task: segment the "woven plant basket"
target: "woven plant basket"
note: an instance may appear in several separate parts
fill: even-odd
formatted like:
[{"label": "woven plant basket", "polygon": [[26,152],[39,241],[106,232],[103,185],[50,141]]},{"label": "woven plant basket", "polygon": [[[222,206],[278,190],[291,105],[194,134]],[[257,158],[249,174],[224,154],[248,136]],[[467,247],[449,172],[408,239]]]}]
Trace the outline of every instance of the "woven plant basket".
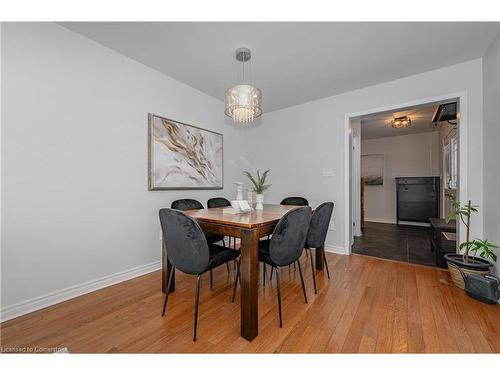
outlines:
[{"label": "woven plant basket", "polygon": [[[447,263],[450,274],[452,280],[455,285],[456,286],[461,289],[465,289],[465,282],[463,277],[457,265],[448,261]],[[485,275],[489,273],[489,271],[488,270],[484,271],[472,270],[464,268],[462,268],[462,272],[467,276],[471,274],[481,275]]]}]

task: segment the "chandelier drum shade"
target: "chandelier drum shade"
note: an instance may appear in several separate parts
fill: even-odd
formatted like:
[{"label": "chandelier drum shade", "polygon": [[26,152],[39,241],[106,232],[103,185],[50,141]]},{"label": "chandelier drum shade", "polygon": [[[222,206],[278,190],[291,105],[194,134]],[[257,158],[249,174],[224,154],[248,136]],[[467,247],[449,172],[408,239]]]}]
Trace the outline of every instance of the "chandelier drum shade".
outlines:
[{"label": "chandelier drum shade", "polygon": [[225,94],[225,114],[230,117],[236,122],[243,123],[251,122],[262,114],[261,104],[262,106],[262,94],[261,90],[250,85],[237,85],[228,89]]},{"label": "chandelier drum shade", "polygon": [[[259,117],[262,113],[262,91],[254,86],[247,84],[241,84],[228,88],[225,93],[225,115],[231,117],[234,122],[241,123],[248,123]],[[236,52],[236,59],[243,63],[243,82],[245,78],[244,63],[250,60],[251,56],[251,52],[246,48],[239,48]]]}]

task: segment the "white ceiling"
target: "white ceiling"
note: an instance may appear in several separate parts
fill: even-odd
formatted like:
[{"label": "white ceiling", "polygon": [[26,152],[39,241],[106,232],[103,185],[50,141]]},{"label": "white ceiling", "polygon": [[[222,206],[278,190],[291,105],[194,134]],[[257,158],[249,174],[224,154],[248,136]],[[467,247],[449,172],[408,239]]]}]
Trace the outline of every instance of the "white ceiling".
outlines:
[{"label": "white ceiling", "polygon": [[[384,112],[361,116],[361,139],[371,139],[429,132],[437,130],[432,125],[432,118],[438,107],[438,103],[434,103],[421,106],[403,109],[392,112]],[[411,127],[396,129],[391,126],[391,120],[397,117],[401,117],[403,116],[409,116],[411,120]]]},{"label": "white ceiling", "polygon": [[383,82],[462,62],[482,56],[499,29],[499,23],[354,23],[350,22],[314,23],[205,23],[91,22],[78,23],[60,23],[68,28],[221,100],[227,87],[241,82],[241,64],[235,61],[234,50],[241,46],[249,47],[253,51],[252,66],[252,83],[263,90],[263,111],[271,111]]}]

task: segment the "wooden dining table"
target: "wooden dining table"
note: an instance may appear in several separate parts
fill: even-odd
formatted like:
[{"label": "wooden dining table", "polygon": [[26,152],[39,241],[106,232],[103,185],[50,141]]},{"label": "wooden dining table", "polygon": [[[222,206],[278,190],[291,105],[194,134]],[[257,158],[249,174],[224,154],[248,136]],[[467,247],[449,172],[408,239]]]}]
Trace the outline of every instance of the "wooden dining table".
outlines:
[{"label": "wooden dining table", "polygon": [[[241,262],[240,260],[241,292],[240,302],[241,306],[241,336],[251,342],[258,334],[258,282],[259,278],[258,255],[258,243],[260,239],[272,233],[276,225],[283,215],[292,209],[299,206],[265,204],[263,210],[252,210],[251,212],[234,214],[224,212],[223,208],[212,208],[183,211],[188,215],[196,220],[204,231],[238,238],[240,239]],[[168,260],[168,250],[163,240],[162,261],[162,292],[167,293],[168,280],[172,267]],[[322,270],[324,266],[323,247],[316,249],[316,269]],[[171,286],[170,293],[175,292],[175,272]]]}]

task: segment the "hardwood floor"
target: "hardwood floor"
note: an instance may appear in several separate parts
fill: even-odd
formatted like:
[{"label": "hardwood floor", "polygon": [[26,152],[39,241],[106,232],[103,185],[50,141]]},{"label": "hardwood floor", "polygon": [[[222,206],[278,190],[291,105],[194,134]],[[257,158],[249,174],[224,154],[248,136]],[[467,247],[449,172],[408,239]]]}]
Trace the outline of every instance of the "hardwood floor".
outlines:
[{"label": "hardwood floor", "polygon": [[435,266],[435,255],[431,251],[430,243],[431,239],[431,230],[427,227],[391,224],[371,222],[366,221],[362,237],[355,237],[352,249],[353,253],[372,256],[380,258],[431,266]]},{"label": "hardwood floor", "polygon": [[259,336],[251,343],[240,337],[239,303],[230,303],[234,273],[228,276],[225,265],[214,271],[214,289],[210,292],[208,275],[204,275],[200,300],[200,316],[197,342],[192,341],[194,293],[194,277],[178,274],[176,291],[169,299],[167,317],[161,318],[162,300],[160,271],[100,290],[25,316],[1,324],[1,346],[6,347],[67,347],[71,353],[92,352],[137,352],[252,353],[256,352],[307,353],[373,353],[423,353],[500,352],[500,305],[485,305],[466,296],[464,292],[451,285],[447,271],[435,268],[383,260],[357,255],[346,256],[327,254],[332,280],[327,280],[325,271],[317,273],[318,295],[313,294],[310,264],[304,254],[302,261],[305,272],[309,303],[304,305],[298,270],[282,269],[283,328],[279,329],[275,279],[259,290]]}]

